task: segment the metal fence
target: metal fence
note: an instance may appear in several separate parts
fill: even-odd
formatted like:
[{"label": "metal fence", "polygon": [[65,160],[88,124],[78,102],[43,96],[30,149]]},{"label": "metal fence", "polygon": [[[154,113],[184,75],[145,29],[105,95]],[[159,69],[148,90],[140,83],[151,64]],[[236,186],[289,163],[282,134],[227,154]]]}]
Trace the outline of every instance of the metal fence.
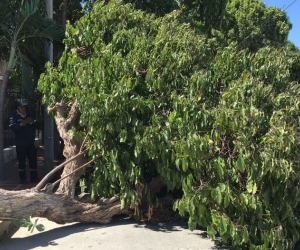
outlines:
[{"label": "metal fence", "polygon": [[4,125],[4,148],[15,145],[14,144],[14,134],[9,128],[9,119],[11,116],[15,109],[15,100],[19,98],[20,97],[20,93],[15,91],[7,91],[5,98],[4,111],[4,121],[3,119]]}]

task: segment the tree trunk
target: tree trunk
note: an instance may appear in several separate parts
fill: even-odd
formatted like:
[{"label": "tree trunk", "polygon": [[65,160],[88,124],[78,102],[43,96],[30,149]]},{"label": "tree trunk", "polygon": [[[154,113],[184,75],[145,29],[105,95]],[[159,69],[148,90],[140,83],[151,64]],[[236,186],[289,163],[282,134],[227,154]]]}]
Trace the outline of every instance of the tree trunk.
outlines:
[{"label": "tree trunk", "polygon": [[68,196],[59,194],[48,194],[44,192],[37,192],[33,190],[12,191],[8,191],[0,189],[0,198],[1,202],[0,209],[0,220],[11,220],[11,218],[18,219],[24,218],[27,216],[33,216],[46,218],[57,223],[61,224],[73,222],[83,222],[108,223],[114,215],[123,214],[130,214],[129,210],[125,209],[121,209],[121,205],[119,199],[115,197],[108,199],[102,199],[98,204],[82,203]]},{"label": "tree trunk", "polygon": [[67,9],[68,1],[66,0],[64,0],[62,1],[61,10],[59,14],[60,23],[65,30],[66,28],[66,23]]},{"label": "tree trunk", "polygon": [[[55,114],[55,119],[59,133],[64,142],[65,146],[63,154],[66,158],[66,163],[61,177],[67,177],[62,179],[56,193],[52,193],[52,186],[47,184],[45,188],[41,189],[43,185],[43,181],[34,188],[30,190],[14,191],[8,191],[0,189],[0,220],[20,219],[29,216],[43,217],[60,224],[72,222],[85,222],[108,223],[114,215],[131,213],[129,209],[121,209],[121,204],[118,198],[114,197],[109,199],[102,199],[96,204],[86,203],[74,199],[76,184],[83,172],[84,160],[84,152],[89,149],[83,150],[80,142],[76,140],[73,134],[73,130],[78,130],[80,117],[80,112],[76,101],[68,103],[61,102],[50,108]],[[165,185],[159,176],[144,185],[140,185],[138,188],[142,197],[146,190],[153,193],[158,192]],[[150,214],[148,219],[150,220],[153,208],[149,207]],[[89,199],[87,202],[91,202]]]},{"label": "tree trunk", "polygon": [[[56,117],[55,119],[59,133],[64,142],[64,149],[63,153],[67,160],[74,156],[78,154],[81,146],[80,142],[75,139],[73,135],[73,129],[78,129],[79,125],[80,112],[76,101],[72,103],[67,104],[62,102],[55,105]],[[67,195],[73,198],[75,194],[75,190],[76,184],[83,172],[83,168],[68,177],[62,180],[57,191],[59,193]],[[75,170],[84,164],[84,156],[82,155],[66,165],[63,172],[61,177],[68,175]]]},{"label": "tree trunk", "polygon": [[[118,197],[106,198],[102,198],[97,204],[92,204],[89,194],[80,195],[78,200],[75,199],[65,194],[61,194],[57,192],[53,194],[51,184],[47,184],[40,192],[39,184],[35,188],[19,191],[8,191],[0,189],[0,220],[4,220],[21,219],[30,216],[46,218],[59,224],[74,222],[81,222],[108,223],[114,215],[126,214],[128,215],[133,214],[133,210],[127,208],[121,209],[121,203]],[[174,200],[172,197],[168,197],[159,200],[160,206],[159,214],[161,218],[166,213],[168,213],[168,208],[172,207]],[[159,191],[162,186],[164,185],[159,177],[153,179],[150,183],[143,186],[142,188],[147,188],[148,191],[154,193]],[[142,210],[148,210],[148,215],[147,220],[151,219],[153,211],[153,206],[149,206]],[[134,207],[135,214],[140,214],[139,207]]]}]

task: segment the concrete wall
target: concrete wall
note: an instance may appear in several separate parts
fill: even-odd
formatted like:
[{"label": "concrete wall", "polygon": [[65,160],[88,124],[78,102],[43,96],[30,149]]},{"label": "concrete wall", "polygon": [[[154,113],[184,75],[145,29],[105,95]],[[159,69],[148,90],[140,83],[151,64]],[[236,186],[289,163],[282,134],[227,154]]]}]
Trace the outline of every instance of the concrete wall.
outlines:
[{"label": "concrete wall", "polygon": [[[4,155],[4,162],[7,163],[12,161],[16,159],[17,158],[16,151],[16,147],[14,146],[13,146],[3,149]],[[35,146],[37,147],[41,146],[41,138],[35,138]]]},{"label": "concrete wall", "polygon": [[15,146],[14,146],[7,148],[3,149],[4,157],[4,162],[6,163],[10,162],[15,159],[16,159],[16,150]]}]

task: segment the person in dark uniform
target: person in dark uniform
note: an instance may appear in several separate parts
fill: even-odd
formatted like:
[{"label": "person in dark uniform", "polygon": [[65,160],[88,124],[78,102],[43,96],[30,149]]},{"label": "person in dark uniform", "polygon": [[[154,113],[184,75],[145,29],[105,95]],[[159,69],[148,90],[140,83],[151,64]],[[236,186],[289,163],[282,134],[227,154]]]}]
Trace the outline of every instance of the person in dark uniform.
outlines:
[{"label": "person in dark uniform", "polygon": [[9,127],[15,134],[15,142],[16,148],[17,158],[19,162],[19,175],[21,184],[27,184],[26,175],[26,159],[27,157],[29,162],[30,176],[30,182],[37,183],[39,180],[37,172],[37,150],[34,144],[35,140],[35,131],[38,126],[38,122],[34,119],[32,115],[27,112],[27,107],[28,103],[26,99],[21,99],[17,101],[17,108],[10,119],[10,123]]}]

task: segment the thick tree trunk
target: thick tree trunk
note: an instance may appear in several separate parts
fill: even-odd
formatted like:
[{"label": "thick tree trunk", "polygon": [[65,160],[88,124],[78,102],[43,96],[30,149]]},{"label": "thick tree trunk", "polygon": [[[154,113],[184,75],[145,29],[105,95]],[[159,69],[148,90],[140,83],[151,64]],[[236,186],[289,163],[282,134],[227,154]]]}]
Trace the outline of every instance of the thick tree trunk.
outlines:
[{"label": "thick tree trunk", "polygon": [[[82,222],[107,223],[111,220],[113,216],[121,214],[133,215],[133,210],[127,208],[121,209],[121,203],[117,197],[109,198],[103,198],[96,204],[92,204],[88,194],[80,196],[78,200],[75,199],[66,194],[52,193],[52,188],[47,187],[52,185],[47,184],[45,188],[40,191],[39,185],[35,188],[19,191],[8,191],[0,189],[0,220],[4,220],[21,219],[30,216],[46,218],[57,223],[61,224],[73,222]],[[159,177],[152,180],[148,185],[143,185],[142,189],[147,188],[147,190],[153,193],[158,192],[164,185]],[[167,208],[165,213],[168,213],[168,208],[171,208],[174,200],[171,196],[160,200],[161,208]],[[148,208],[148,215],[147,220],[151,219],[153,211],[153,206],[149,207],[146,207],[146,212]],[[139,208],[135,206],[134,211],[135,214],[139,214]],[[162,217],[164,211],[160,210],[159,213]]]},{"label": "thick tree trunk", "polygon": [[82,203],[65,195],[57,194],[48,194],[44,192],[37,192],[33,190],[12,191],[8,191],[0,189],[0,198],[1,202],[0,209],[0,220],[10,220],[11,218],[18,219],[24,218],[27,216],[34,216],[46,218],[57,223],[61,224],[73,222],[85,222],[108,223],[114,215],[123,214],[130,214],[129,210],[125,209],[121,209],[121,205],[118,198],[102,199],[98,204]]},{"label": "thick tree trunk", "polygon": [[[73,133],[73,129],[78,129],[79,125],[80,112],[76,101],[68,104],[62,102],[56,104],[54,108],[56,112],[56,117],[55,119],[59,133],[64,142],[64,149],[63,153],[67,160],[78,154],[80,150],[81,144],[74,138]],[[75,190],[76,184],[83,172],[83,168],[68,177],[62,180],[57,191],[59,193],[67,195],[73,198],[75,194]],[[84,164],[84,156],[82,155],[66,165],[62,174],[62,178],[68,175],[75,170]]]}]

